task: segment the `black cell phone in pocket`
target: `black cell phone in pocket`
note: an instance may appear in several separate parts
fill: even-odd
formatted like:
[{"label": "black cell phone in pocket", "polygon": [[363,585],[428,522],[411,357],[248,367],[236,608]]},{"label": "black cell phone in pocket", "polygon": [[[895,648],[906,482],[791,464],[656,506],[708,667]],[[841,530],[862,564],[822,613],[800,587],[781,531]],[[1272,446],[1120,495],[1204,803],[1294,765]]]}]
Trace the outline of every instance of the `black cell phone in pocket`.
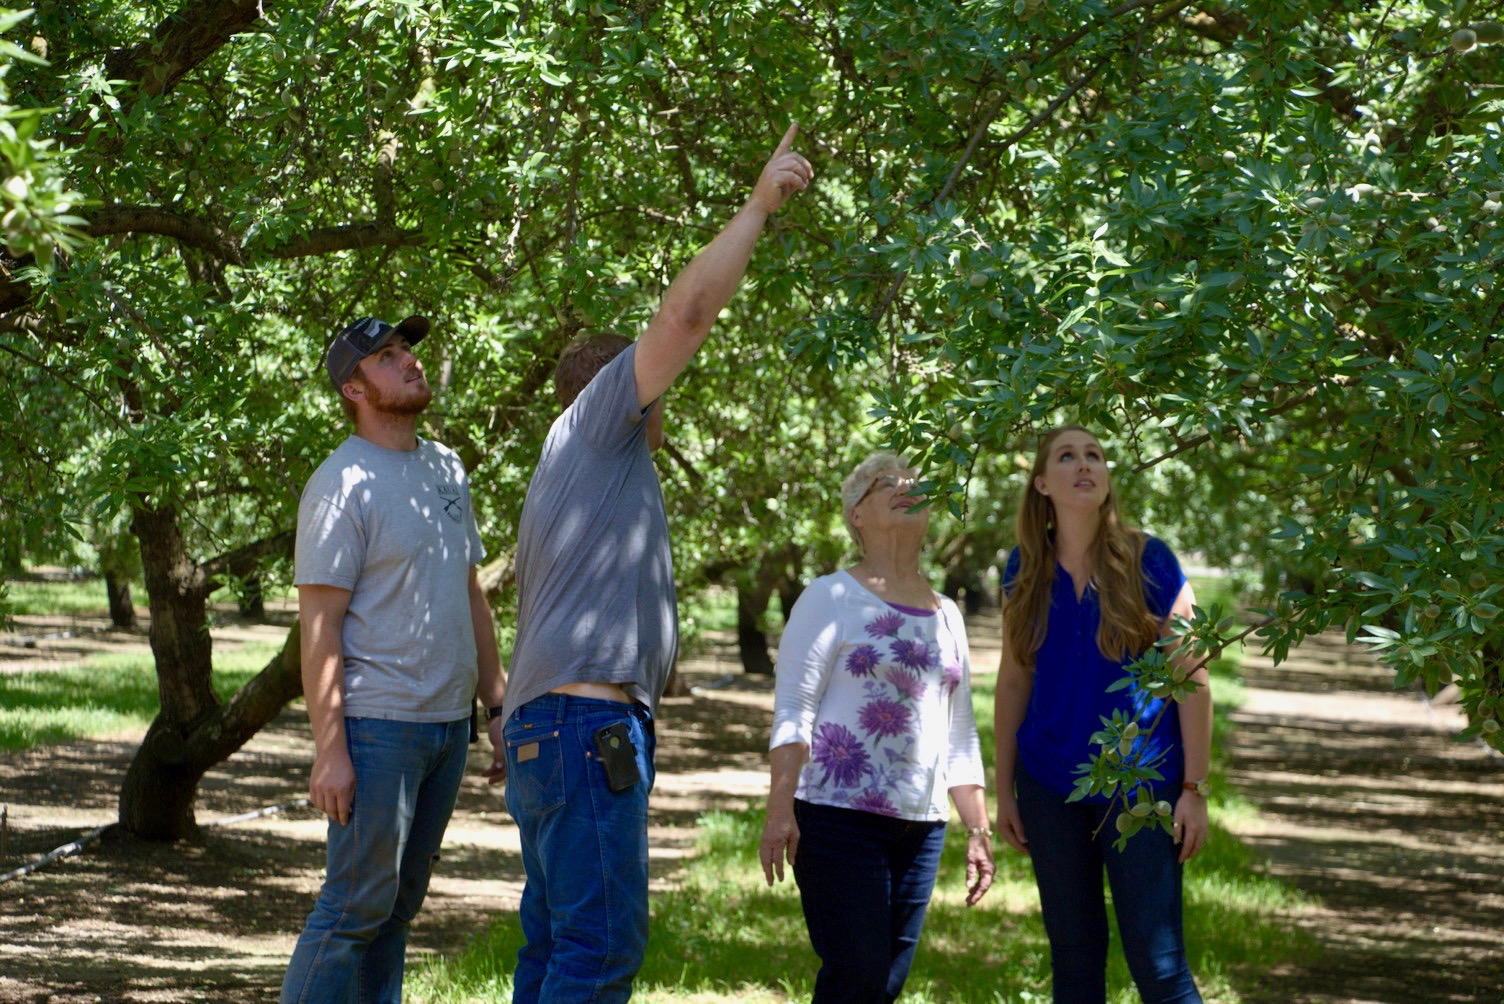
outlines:
[{"label": "black cell phone in pocket", "polygon": [[610,790],[614,792],[622,792],[635,786],[641,780],[636,758],[636,749],[631,739],[626,722],[617,722],[600,729],[594,734],[600,759],[605,769]]}]

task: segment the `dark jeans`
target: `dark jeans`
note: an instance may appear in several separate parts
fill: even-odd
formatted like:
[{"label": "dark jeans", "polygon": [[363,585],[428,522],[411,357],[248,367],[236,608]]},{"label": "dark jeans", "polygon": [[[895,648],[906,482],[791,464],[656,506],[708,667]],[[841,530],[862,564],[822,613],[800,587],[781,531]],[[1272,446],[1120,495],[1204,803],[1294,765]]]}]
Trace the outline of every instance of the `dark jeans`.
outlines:
[{"label": "dark jeans", "polygon": [[892,1002],[899,996],[913,960],[936,875],[944,839],[945,823],[905,821],[858,810],[818,805],[796,799],[794,809],[800,833],[794,868],[812,947],[822,963],[815,982],[813,1004]]},{"label": "dark jeans", "polygon": [[[655,731],[649,711],[641,705],[549,693],[515,710],[503,729],[507,762],[506,803],[519,828],[526,879],[518,914],[525,939],[514,978],[514,1004],[619,1004],[630,998],[632,982],[644,958],[649,928],[647,817],[649,795],[654,782]],[[623,722],[637,753],[640,780],[633,788],[612,792],[594,738],[599,728]]]},{"label": "dark jeans", "polygon": [[1111,846],[1118,834],[1111,819],[1092,837],[1107,809],[1102,803],[1066,802],[1065,797],[1041,785],[1021,767],[1016,770],[1017,799],[1040,894],[1043,918],[1050,943],[1056,1004],[1101,1004],[1106,998],[1105,973],[1109,935],[1102,881],[1105,866],[1126,960],[1144,1004],[1198,1004],[1202,1000],[1191,977],[1185,951],[1182,924],[1182,870],[1172,837],[1156,827],[1139,830],[1120,853]]}]

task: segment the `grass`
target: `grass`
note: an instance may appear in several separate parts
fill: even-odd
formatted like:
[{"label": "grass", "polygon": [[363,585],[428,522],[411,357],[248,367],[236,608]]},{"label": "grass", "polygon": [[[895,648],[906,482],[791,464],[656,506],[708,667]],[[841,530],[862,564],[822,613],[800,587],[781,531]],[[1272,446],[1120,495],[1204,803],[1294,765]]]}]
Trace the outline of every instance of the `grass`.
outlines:
[{"label": "grass", "polygon": [[689,596],[681,598],[678,614],[681,646],[686,653],[703,650],[708,636],[713,633],[735,632],[737,628],[737,595],[735,589],[719,586],[710,586]]},{"label": "grass", "polygon": [[[817,962],[809,946],[793,878],[769,889],[755,855],[763,814],[715,812],[700,818],[696,853],[675,889],[652,897],[652,932],[646,962],[635,984],[634,999],[654,1004],[809,1001]],[[1028,860],[999,844],[996,882],[978,908],[964,906],[964,833],[952,825],[920,948],[902,999],[905,1004],[1036,1004],[1050,999],[1049,951]],[[1250,855],[1228,827],[1255,810],[1223,784],[1221,765],[1213,762],[1212,833],[1206,848],[1185,873],[1185,922],[1192,967],[1204,997],[1211,1004],[1240,1002],[1237,986],[1250,984],[1267,965],[1313,958],[1317,948],[1310,936],[1292,927],[1282,916],[1303,907],[1301,894],[1255,873]],[[432,959],[407,982],[411,999],[426,1004],[459,1004],[510,999],[512,970],[522,938],[515,914],[499,917],[461,955]],[[1211,665],[1219,738],[1230,728],[1225,714],[1242,702],[1235,659],[1226,655]],[[980,671],[972,683],[983,750],[991,750],[993,675]],[[1139,1000],[1119,949],[1109,955],[1109,1004],[1130,1004]],[[1200,605],[1231,600],[1225,580],[1196,582]]]},{"label": "grass", "polygon": [[[105,582],[101,576],[68,580],[45,580],[17,579],[4,581],[0,597],[0,613],[9,616],[27,615],[36,616],[108,616],[109,608]],[[296,591],[292,587],[268,582],[264,594],[266,600],[296,598]],[[145,584],[138,578],[131,583],[133,601],[139,606],[146,602]],[[234,604],[236,595],[227,586],[213,593],[212,602]]]},{"label": "grass", "polygon": [[[793,879],[769,889],[755,855],[763,814],[717,812],[700,818],[697,852],[676,888],[652,898],[652,941],[633,998],[651,1004],[808,1001],[817,964],[808,943]],[[964,838],[952,826],[918,956],[903,996],[904,1004],[1035,1004],[1049,999],[1050,961],[1028,860],[999,845],[997,881],[979,907],[964,906]],[[1215,1004],[1238,1002],[1235,976],[1314,955],[1314,942],[1279,917],[1302,906],[1300,895],[1254,873],[1248,854],[1226,825],[1254,810],[1221,783],[1221,766],[1214,764],[1213,832],[1206,849],[1187,871],[1185,920],[1192,965],[1206,1000]],[[83,667],[0,676],[0,749],[143,732],[158,709],[156,682],[150,655],[93,655]],[[499,918],[457,956],[431,960],[407,982],[411,999],[428,1004],[459,1004],[510,999],[512,967],[522,938],[514,913]],[[12,612],[92,613],[106,610],[102,582],[10,583]],[[278,644],[252,644],[216,654],[215,688],[223,698],[240,686],[277,652]],[[1212,665],[1217,707],[1217,748],[1229,727],[1225,712],[1242,702],[1234,660],[1225,657]],[[992,675],[981,671],[974,680],[975,704],[984,751],[992,749]],[[1109,1002],[1123,1004],[1138,1001],[1119,951],[1109,960]],[[1225,580],[1196,581],[1200,605],[1231,600]],[[715,626],[735,610],[721,598],[701,613]]]},{"label": "grass", "polygon": [[[43,744],[144,733],[160,708],[154,664],[149,653],[99,653],[91,656],[80,666],[0,675],[0,750],[20,750]],[[108,600],[103,578],[56,581],[16,580],[6,581],[3,606],[5,615],[72,616],[108,616]],[[280,649],[280,643],[257,643],[217,650],[214,659],[214,688],[223,700],[258,672]],[[143,585],[136,581],[132,592],[138,601],[145,597]],[[215,595],[229,599],[227,590]]]},{"label": "grass", "polygon": [[[92,655],[82,666],[0,675],[0,750],[21,750],[44,744],[143,733],[159,710],[157,681],[151,656],[145,652]],[[261,670],[281,648],[280,643],[250,643],[215,654],[214,688],[223,700]]]},{"label": "grass", "polygon": [[[107,615],[109,610],[107,593],[103,578],[60,581],[11,580],[5,583],[4,611],[10,615]],[[133,584],[133,595],[144,596],[144,586]]]},{"label": "grass", "polygon": [[[711,813],[701,818],[697,854],[677,888],[652,898],[652,933],[647,959],[635,985],[634,1000],[669,1003],[809,1001],[817,963],[807,941],[797,893],[791,879],[768,889],[755,856],[762,814]],[[920,949],[902,999],[907,1004],[1022,1004],[1049,1000],[1049,954],[1031,871],[1025,858],[1000,848],[998,878],[979,907],[964,906],[964,838],[952,826]],[[1240,1000],[1229,973],[1256,973],[1259,968],[1306,954],[1305,938],[1279,922],[1278,912],[1298,907],[1300,900],[1277,883],[1253,875],[1245,852],[1232,836],[1215,823],[1211,844],[1187,874],[1186,919],[1193,966],[1206,1001],[1227,1004]],[[510,972],[522,939],[514,914],[497,919],[461,956],[431,960],[407,982],[411,999],[429,1004],[459,1004],[510,999]],[[1109,966],[1110,1003],[1125,1004],[1138,1000],[1120,953],[1113,953]]]}]

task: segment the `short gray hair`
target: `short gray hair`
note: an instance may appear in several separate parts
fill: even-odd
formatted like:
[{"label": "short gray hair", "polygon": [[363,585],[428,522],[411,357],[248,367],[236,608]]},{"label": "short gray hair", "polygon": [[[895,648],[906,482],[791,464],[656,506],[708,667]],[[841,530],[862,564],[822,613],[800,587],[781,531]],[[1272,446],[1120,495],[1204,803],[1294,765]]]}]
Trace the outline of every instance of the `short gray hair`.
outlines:
[{"label": "short gray hair", "polygon": [[890,451],[874,451],[859,463],[844,480],[841,488],[842,516],[847,529],[860,551],[865,548],[859,531],[852,521],[852,511],[871,486],[878,472],[894,468],[906,471],[911,467],[901,456]]}]

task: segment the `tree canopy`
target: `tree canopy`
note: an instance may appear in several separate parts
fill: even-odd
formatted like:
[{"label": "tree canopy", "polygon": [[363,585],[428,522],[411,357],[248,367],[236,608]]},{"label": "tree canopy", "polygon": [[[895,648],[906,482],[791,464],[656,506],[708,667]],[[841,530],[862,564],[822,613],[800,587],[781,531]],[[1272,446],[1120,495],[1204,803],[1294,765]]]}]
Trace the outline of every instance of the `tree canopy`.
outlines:
[{"label": "tree canopy", "polygon": [[[918,457],[935,487],[945,558],[988,564],[1011,542],[1010,514],[1038,431],[1066,419],[1101,431],[1132,517],[1182,550],[1241,571],[1276,656],[1313,631],[1339,626],[1377,648],[1403,683],[1457,684],[1476,730],[1497,743],[1503,711],[1500,401],[1501,110],[1500,4],[985,0],[827,4],[354,0],[315,7],[256,0],[41,2],[29,16],[6,13],[0,148],[5,164],[0,343],[11,422],[0,436],[5,554],[45,554],[128,523],[142,547],[164,703],[144,773],[177,772],[190,797],[163,835],[190,827],[194,772],[231,750],[297,692],[296,645],[226,706],[207,687],[213,656],[198,634],[210,590],[287,556],[298,491],[344,428],[318,362],[328,335],[357,314],[433,316],[424,359],[440,390],[427,432],[459,449],[472,470],[483,533],[503,583],[521,496],[554,408],[549,379],[557,348],[581,329],[640,330],[672,275],[736,209],[787,123],[797,119],[817,183],[769,226],[744,289],[669,400],[670,445],[661,458],[683,588],[728,580],[763,588],[833,567],[845,548],[834,489],[865,447],[888,442]],[[133,812],[129,783],[121,818],[151,832],[150,812]]]}]

